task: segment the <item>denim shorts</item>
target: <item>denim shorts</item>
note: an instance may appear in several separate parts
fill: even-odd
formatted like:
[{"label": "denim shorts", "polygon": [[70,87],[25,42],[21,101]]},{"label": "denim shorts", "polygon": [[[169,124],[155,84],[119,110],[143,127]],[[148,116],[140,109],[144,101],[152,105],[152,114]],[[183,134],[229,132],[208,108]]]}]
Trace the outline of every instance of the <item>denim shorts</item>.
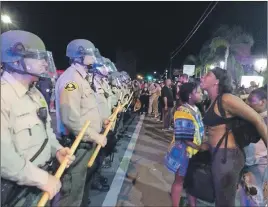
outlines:
[{"label": "denim shorts", "polygon": [[170,151],[166,154],[165,159],[165,164],[168,170],[169,170],[175,174],[179,175],[184,177],[186,174],[189,162],[189,158],[188,154],[186,150],[187,146],[184,142],[180,141],[178,142],[177,142],[171,147]]}]

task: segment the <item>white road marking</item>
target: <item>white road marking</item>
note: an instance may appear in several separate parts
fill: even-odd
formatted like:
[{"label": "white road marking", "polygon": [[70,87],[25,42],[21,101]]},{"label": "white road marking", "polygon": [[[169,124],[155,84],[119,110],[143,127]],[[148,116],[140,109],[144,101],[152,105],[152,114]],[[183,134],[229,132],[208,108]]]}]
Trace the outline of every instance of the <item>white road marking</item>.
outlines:
[{"label": "white road marking", "polygon": [[145,117],[144,115],[141,115],[138,123],[126,150],[123,158],[118,168],[110,188],[109,192],[108,192],[102,205],[103,207],[112,206],[116,206],[119,193],[120,193],[122,187],[127,171],[135,146],[142,126],[143,121]]}]

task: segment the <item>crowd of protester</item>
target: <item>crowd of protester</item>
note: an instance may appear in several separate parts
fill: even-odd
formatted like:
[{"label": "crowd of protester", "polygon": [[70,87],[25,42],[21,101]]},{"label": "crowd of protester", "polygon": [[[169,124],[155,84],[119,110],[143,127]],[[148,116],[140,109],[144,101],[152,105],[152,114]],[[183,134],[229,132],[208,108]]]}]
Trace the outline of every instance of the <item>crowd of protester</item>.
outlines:
[{"label": "crowd of protester", "polygon": [[[165,158],[166,167],[176,175],[171,190],[172,205],[176,207],[180,205],[183,188],[186,192],[189,206],[196,206],[196,198],[202,199],[209,202],[214,202],[216,207],[228,207],[235,206],[235,201],[239,200],[241,206],[265,206],[268,202],[268,180],[267,133],[267,85],[260,87],[252,81],[249,88],[240,87],[236,90],[232,87],[231,80],[226,71],[220,68],[214,68],[199,80],[189,81],[189,77],[185,74],[181,75],[176,82],[171,80],[140,82],[140,93],[137,93],[137,98],[140,102],[139,113],[146,115],[150,118],[163,123],[162,130],[166,132],[173,132],[173,139]],[[205,177],[199,173],[200,169],[192,163],[206,163],[209,167]],[[247,132],[240,132],[246,128]]]},{"label": "crowd of protester", "polygon": [[[173,81],[169,79],[158,81],[136,81],[139,86],[136,93],[136,100],[140,101],[140,106],[138,111],[140,114],[144,114],[157,121],[163,123],[163,131],[173,131],[173,115],[178,108],[182,103],[179,95],[180,87],[185,83],[189,83],[189,76],[186,74],[182,74],[178,79],[178,81]],[[210,102],[209,101],[208,96],[204,95],[200,103],[196,103],[198,107],[202,114],[203,114],[205,110],[208,106]]]}]

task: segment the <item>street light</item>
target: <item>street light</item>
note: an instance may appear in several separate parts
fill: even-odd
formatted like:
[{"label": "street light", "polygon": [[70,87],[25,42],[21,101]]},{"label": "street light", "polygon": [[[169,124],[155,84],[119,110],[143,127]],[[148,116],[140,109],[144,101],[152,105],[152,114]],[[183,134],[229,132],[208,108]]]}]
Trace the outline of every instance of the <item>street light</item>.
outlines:
[{"label": "street light", "polygon": [[255,65],[257,71],[260,72],[264,71],[267,67],[267,59],[263,58],[262,59],[258,59],[256,60],[254,65]]},{"label": "street light", "polygon": [[154,75],[155,74],[158,72],[154,71]]},{"label": "street light", "polygon": [[5,24],[12,24],[11,18],[7,15],[1,15],[1,21]]},{"label": "street light", "polygon": [[152,76],[148,75],[147,78],[150,82],[152,80]]}]

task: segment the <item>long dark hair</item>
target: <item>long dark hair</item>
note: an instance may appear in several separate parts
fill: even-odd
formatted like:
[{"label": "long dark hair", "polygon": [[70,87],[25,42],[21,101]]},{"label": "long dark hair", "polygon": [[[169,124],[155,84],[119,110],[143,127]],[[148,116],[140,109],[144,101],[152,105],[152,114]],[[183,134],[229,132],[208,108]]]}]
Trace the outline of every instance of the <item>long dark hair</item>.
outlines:
[{"label": "long dark hair", "polygon": [[219,94],[230,93],[234,92],[233,91],[232,79],[227,72],[227,70],[222,69],[218,67],[217,67],[212,70],[211,71],[219,81]]}]

